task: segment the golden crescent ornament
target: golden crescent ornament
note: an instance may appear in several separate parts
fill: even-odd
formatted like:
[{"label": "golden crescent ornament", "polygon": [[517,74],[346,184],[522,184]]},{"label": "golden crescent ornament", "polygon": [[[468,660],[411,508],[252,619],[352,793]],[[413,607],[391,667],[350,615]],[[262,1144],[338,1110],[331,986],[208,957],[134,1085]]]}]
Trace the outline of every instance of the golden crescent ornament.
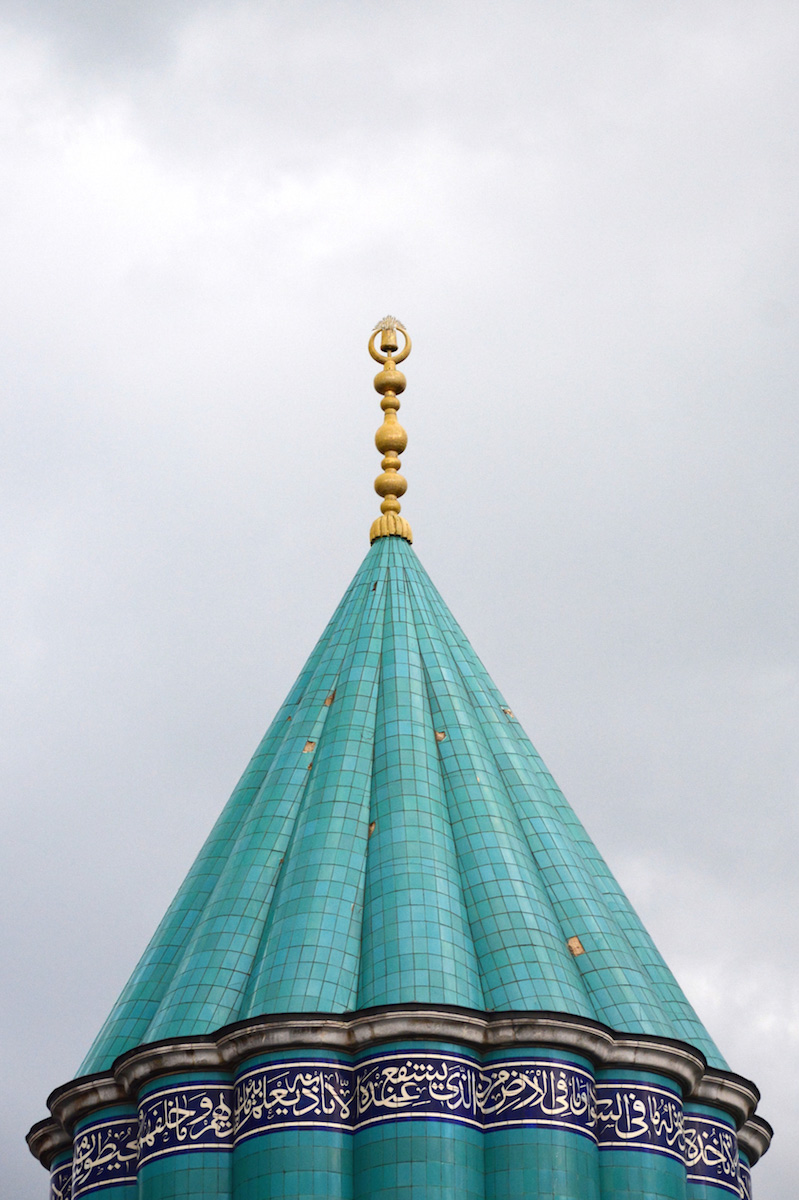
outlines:
[{"label": "golden crescent ornament", "polygon": [[396,354],[383,354],[375,348],[375,344],[377,337],[384,331],[379,328],[375,329],[369,339],[369,353],[376,362],[383,364],[390,358],[396,363],[400,363],[406,359],[411,351],[412,345],[410,337],[403,327],[397,326],[404,339],[404,344],[403,349]]}]

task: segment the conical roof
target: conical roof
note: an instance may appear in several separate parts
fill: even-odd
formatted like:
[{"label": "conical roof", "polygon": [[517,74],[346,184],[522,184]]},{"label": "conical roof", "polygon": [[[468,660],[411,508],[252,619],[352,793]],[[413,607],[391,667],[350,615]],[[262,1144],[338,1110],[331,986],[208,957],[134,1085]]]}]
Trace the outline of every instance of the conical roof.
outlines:
[{"label": "conical roof", "polygon": [[726,1065],[617,883],[430,580],[412,547],[402,536],[381,536],[375,541],[258,749],[80,1069],[82,1074],[107,1070],[118,1054],[155,1040],[209,1033],[229,1023],[266,1014],[297,1012],[336,1013],[410,1002],[459,1006],[486,1011],[547,1010],[596,1019],[615,1030],[679,1039],[700,1049],[712,1068]]}]

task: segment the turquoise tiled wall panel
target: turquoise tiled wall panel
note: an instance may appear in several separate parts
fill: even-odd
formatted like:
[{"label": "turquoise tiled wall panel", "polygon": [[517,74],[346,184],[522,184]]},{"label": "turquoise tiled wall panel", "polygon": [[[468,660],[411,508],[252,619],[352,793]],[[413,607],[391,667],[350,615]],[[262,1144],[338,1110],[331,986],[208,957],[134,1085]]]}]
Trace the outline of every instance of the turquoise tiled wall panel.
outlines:
[{"label": "turquoise tiled wall panel", "polygon": [[465,906],[432,717],[427,700],[424,672],[405,580],[397,580],[386,606],[374,751],[374,764],[358,1002],[359,1008],[397,1002],[455,1003],[468,1007],[482,1007],[483,996],[478,965]]},{"label": "turquoise tiled wall panel", "polygon": [[600,1200],[597,1144],[586,1137],[560,1130],[504,1129],[485,1133],[484,1145],[485,1200],[528,1200],[532,1196],[538,1200]]},{"label": "turquoise tiled wall panel", "polygon": [[384,607],[380,593],[367,588],[367,604],[338,681],[322,741],[313,753],[306,801],[300,810],[276,888],[263,941],[259,965],[248,998],[249,1012],[302,1011],[336,1012],[355,1009],[357,1003],[363,899],[372,779],[373,751]]},{"label": "turquoise tiled wall panel", "polygon": [[309,1130],[275,1130],[263,1136],[246,1141],[236,1147],[233,1157],[234,1200],[353,1200],[353,1134],[319,1129]]},{"label": "turquoise tiled wall panel", "polygon": [[232,1192],[231,1154],[225,1153],[197,1151],[150,1162],[140,1169],[138,1200],[230,1200]]},{"label": "turquoise tiled wall panel", "polygon": [[599,1154],[600,1170],[601,1200],[685,1200],[686,1195],[684,1167],[679,1163],[645,1151],[627,1150],[605,1150]]},{"label": "turquoise tiled wall panel", "polygon": [[354,1135],[354,1200],[484,1200],[483,1136],[480,1131],[441,1121],[395,1121],[367,1128]]}]

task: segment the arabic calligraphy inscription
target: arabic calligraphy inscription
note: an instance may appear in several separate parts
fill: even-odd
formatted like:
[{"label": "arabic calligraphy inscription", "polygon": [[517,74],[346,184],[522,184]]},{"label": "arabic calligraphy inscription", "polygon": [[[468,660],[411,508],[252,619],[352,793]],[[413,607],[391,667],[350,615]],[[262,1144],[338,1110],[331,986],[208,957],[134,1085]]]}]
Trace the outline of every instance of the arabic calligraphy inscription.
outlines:
[{"label": "arabic calligraphy inscription", "polygon": [[51,1173],[50,1192],[50,1200],[71,1200],[72,1192],[72,1162],[71,1160],[54,1169]]},{"label": "arabic calligraphy inscription", "polygon": [[164,1088],[147,1096],[139,1104],[139,1167],[163,1155],[188,1150],[232,1150],[233,1129],[232,1088],[214,1082],[188,1086]]},{"label": "arabic calligraphy inscription", "polygon": [[315,1061],[265,1065],[248,1071],[236,1084],[235,1108],[236,1142],[272,1128],[303,1125],[353,1131],[384,1120],[415,1117],[445,1119],[482,1128],[524,1124],[566,1127],[592,1138],[595,1115],[593,1080],[589,1073],[571,1064],[542,1059],[499,1062],[483,1067],[466,1058],[410,1052],[404,1055],[389,1055],[367,1061],[354,1069],[344,1064]]},{"label": "arabic calligraphy inscription", "polygon": [[685,1114],[685,1159],[688,1182],[711,1183],[732,1193],[737,1196],[741,1196],[741,1165],[739,1161],[736,1136],[733,1130],[726,1124],[693,1114]]},{"label": "arabic calligraphy inscription", "polygon": [[102,1121],[83,1130],[76,1137],[74,1143],[72,1175],[72,1200],[98,1188],[111,1185],[136,1184],[138,1142],[136,1121],[129,1118],[117,1118]]},{"label": "arabic calligraphy inscription", "polygon": [[631,1148],[645,1148],[683,1161],[684,1137],[684,1121],[681,1101],[678,1096],[664,1088],[621,1081],[606,1081],[597,1083],[597,1135],[600,1147],[608,1149]]},{"label": "arabic calligraphy inscription", "polygon": [[138,1167],[162,1156],[193,1150],[231,1151],[234,1144],[277,1128],[325,1128],[351,1132],[383,1121],[415,1118],[453,1121],[488,1131],[515,1125],[568,1129],[598,1142],[599,1148],[645,1149],[686,1163],[688,1181],[715,1186],[750,1200],[749,1170],[739,1161],[735,1133],[727,1124],[691,1113],[684,1117],[680,1098],[665,1087],[624,1080],[603,1080],[595,1085],[591,1073],[571,1062],[541,1058],[502,1060],[483,1065],[458,1054],[412,1052],[375,1056],[353,1067],[346,1062],[313,1060],[261,1064],[242,1073],[233,1088],[216,1080],[162,1087],[140,1101],[138,1125],[128,1117],[102,1120],[80,1132],[75,1138],[73,1163],[60,1165],[51,1175],[51,1200],[78,1200],[88,1192],[119,1184],[135,1184]]}]

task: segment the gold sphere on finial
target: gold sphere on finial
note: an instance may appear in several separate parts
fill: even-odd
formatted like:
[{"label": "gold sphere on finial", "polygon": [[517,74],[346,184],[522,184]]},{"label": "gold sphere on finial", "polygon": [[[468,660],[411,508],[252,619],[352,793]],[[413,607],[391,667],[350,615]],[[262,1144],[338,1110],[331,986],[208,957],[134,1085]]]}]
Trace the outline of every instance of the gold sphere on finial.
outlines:
[{"label": "gold sphere on finial", "polygon": [[[370,543],[384,536],[398,536],[412,543],[412,533],[409,523],[400,516],[399,498],[407,490],[407,482],[399,472],[400,462],[399,455],[407,447],[407,433],[398,422],[397,414],[400,404],[398,397],[405,389],[406,377],[396,366],[410,354],[411,340],[402,323],[392,316],[387,316],[375,326],[369,340],[369,354],[383,367],[374,378],[374,387],[381,396],[381,407],[384,413],[384,422],[375,435],[375,445],[382,456],[382,473],[375,481],[375,491],[382,497],[381,516],[373,522],[370,532]],[[399,351],[398,331],[403,334],[404,344]],[[375,347],[380,334],[380,351]]]}]

